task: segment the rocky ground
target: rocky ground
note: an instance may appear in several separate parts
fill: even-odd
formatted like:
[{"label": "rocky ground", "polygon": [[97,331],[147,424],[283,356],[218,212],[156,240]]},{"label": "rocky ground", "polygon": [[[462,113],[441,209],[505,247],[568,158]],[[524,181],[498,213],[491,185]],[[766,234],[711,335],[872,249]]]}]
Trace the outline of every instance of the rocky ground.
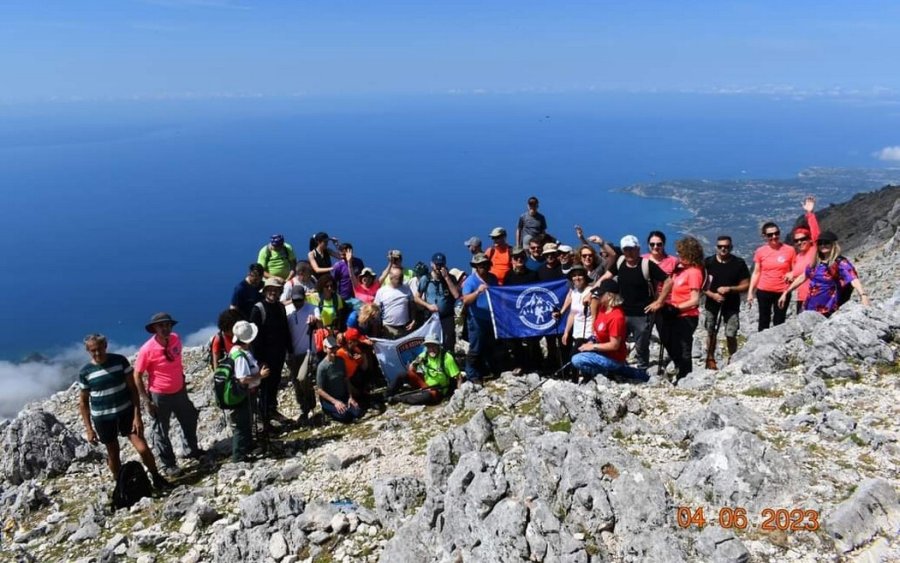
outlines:
[{"label": "rocky ground", "polygon": [[[285,433],[273,442],[271,457],[251,464],[228,463],[230,433],[210,394],[210,378],[198,349],[187,352],[191,394],[201,411],[201,444],[216,454],[204,464],[188,461],[174,491],[119,512],[109,510],[110,481],[100,450],[83,441],[74,387],[31,407],[0,427],[0,559],[30,561],[575,561],[900,561],[900,409],[900,370],[897,359],[900,336],[900,296],[895,279],[900,263],[900,204],[885,215],[895,234],[859,249],[859,267],[875,302],[870,309],[852,303],[828,321],[808,312],[764,333],[751,335],[727,367],[716,372],[699,368],[676,388],[657,376],[644,385],[601,379],[585,386],[559,381],[542,382],[537,375],[504,375],[479,389],[466,383],[447,404],[434,407],[395,406],[354,425],[329,424]],[[282,399],[289,414],[294,404],[287,392]],[[753,327],[753,319],[745,313],[742,326]],[[703,334],[697,333],[698,366]]]}]

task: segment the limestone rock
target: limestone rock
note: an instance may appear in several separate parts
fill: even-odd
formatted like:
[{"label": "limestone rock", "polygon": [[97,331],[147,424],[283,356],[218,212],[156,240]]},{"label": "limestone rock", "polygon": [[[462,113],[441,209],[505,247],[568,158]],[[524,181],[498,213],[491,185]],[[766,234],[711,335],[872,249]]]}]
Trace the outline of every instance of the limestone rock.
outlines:
[{"label": "limestone rock", "polygon": [[837,547],[844,553],[870,542],[875,535],[880,533],[895,539],[900,531],[900,498],[891,483],[883,479],[869,479],[861,484],[857,490],[851,497],[836,508],[831,514],[824,518],[828,534],[833,538]]},{"label": "limestone rock", "polygon": [[42,410],[26,410],[4,427],[0,439],[0,477],[14,484],[19,484],[28,479],[58,476],[65,472],[76,457],[76,450],[87,444],[51,414]]},{"label": "limestone rock", "polygon": [[397,528],[404,518],[412,511],[423,503],[425,496],[425,486],[423,482],[413,477],[377,478],[373,483],[373,491],[376,512],[381,522],[392,528]]}]

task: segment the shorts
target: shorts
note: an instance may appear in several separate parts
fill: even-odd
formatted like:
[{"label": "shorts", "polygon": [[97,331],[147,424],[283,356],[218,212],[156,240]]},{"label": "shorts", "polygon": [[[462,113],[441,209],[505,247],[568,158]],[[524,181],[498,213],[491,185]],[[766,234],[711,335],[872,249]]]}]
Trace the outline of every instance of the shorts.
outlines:
[{"label": "shorts", "polygon": [[92,420],[95,432],[100,442],[104,444],[108,444],[117,440],[118,436],[125,437],[133,433],[134,411],[133,405],[131,408],[123,410],[116,419],[102,420]]},{"label": "shorts", "polygon": [[[723,332],[727,338],[736,338],[740,326],[739,319],[740,315],[738,310],[723,310],[721,314],[722,318],[719,322],[719,327],[718,332],[720,336]],[[715,327],[716,319],[716,313],[706,310],[705,317],[704,326],[707,332],[711,334]]]}]

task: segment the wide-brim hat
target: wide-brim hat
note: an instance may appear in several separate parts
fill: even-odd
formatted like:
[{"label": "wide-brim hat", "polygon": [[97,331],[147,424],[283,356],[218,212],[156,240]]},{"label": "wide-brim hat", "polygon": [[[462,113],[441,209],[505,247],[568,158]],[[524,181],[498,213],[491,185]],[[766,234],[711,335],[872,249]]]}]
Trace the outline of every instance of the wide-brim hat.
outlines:
[{"label": "wide-brim hat", "polygon": [[360,277],[363,277],[369,275],[373,277],[375,277],[375,272],[372,268],[368,267],[364,267],[360,273]]},{"label": "wide-brim hat", "polygon": [[253,323],[242,320],[235,323],[232,330],[233,337],[231,342],[236,343],[240,342],[245,343],[250,343],[254,341],[258,334],[258,327]]},{"label": "wide-brim hat", "polygon": [[145,330],[150,333],[154,333],[155,331],[153,327],[157,324],[170,323],[174,326],[178,323],[170,314],[163,312],[152,315],[150,322],[145,325]]},{"label": "wide-brim hat", "polygon": [[555,254],[559,252],[557,245],[554,243],[546,243],[542,249],[542,255]]},{"label": "wide-brim hat", "polygon": [[826,243],[826,244],[830,243],[834,243],[838,241],[838,236],[834,232],[830,231],[823,231],[816,240],[817,244]]},{"label": "wide-brim hat", "polygon": [[587,270],[583,265],[577,264],[571,267],[568,271],[566,275],[570,278],[576,274],[587,275]]},{"label": "wide-brim hat", "polygon": [[283,282],[277,279],[273,278],[267,278],[265,282],[263,287],[263,291],[271,287],[274,287],[279,289],[283,288]]},{"label": "wide-brim hat", "polygon": [[441,341],[435,333],[430,333],[425,337],[424,342],[425,345],[433,344],[436,345],[441,345],[442,343]]},{"label": "wide-brim hat", "polygon": [[479,264],[491,264],[491,260],[483,253],[476,253],[473,257],[470,263],[473,267]]}]

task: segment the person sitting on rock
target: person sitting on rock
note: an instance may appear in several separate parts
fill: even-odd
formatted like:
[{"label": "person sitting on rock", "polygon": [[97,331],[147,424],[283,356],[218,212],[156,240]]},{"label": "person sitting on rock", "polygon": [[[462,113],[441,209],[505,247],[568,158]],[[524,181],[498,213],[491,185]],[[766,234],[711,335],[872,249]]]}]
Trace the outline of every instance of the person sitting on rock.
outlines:
[{"label": "person sitting on rock", "polygon": [[239,384],[247,389],[250,396],[236,407],[230,411],[229,417],[232,427],[232,462],[248,461],[253,446],[252,402],[261,381],[269,376],[270,368],[266,365],[260,365],[250,349],[250,345],[256,338],[259,331],[255,324],[245,321],[238,321],[233,328],[233,341],[234,345],[229,355],[234,362],[234,375]]},{"label": "person sitting on rock", "polygon": [[809,279],[809,293],[804,303],[804,310],[817,312],[829,318],[849,297],[848,286],[857,291],[864,306],[870,306],[870,301],[852,263],[840,254],[841,249],[836,234],[830,231],[822,232],[816,242],[817,252],[813,262],[808,265],[804,274],[794,280],[790,286],[784,291],[779,299],[779,307],[790,299],[790,292],[805,281]]},{"label": "person sitting on rock", "polygon": [[107,353],[107,338],[100,334],[90,334],[84,338],[84,346],[91,358],[91,362],[82,367],[78,376],[80,392],[79,409],[86,431],[86,440],[92,444],[102,443],[106,446],[108,457],[107,462],[114,479],[118,478],[121,463],[118,436],[127,437],[150,472],[154,487],[160,489],[172,487],[159,473],[154,456],[144,437],[144,427],[141,415],[139,395],[133,378],[133,369],[124,356]]},{"label": "person sitting on rock", "polygon": [[[425,350],[410,363],[406,374],[397,378],[389,388],[388,393],[391,402],[401,402],[412,405],[431,404],[437,404],[447,396],[455,379],[462,379],[462,374],[452,354],[443,350],[439,338],[434,334],[429,334],[424,341]],[[409,383],[416,389],[409,392],[395,393],[403,382]]]},{"label": "person sitting on rock", "polygon": [[353,395],[353,390],[348,380],[344,360],[337,356],[338,343],[334,337],[329,336],[322,341],[326,356],[318,365],[316,380],[316,393],[319,398],[323,412],[327,413],[331,418],[339,422],[348,423],[363,417],[364,411]]},{"label": "person sitting on rock", "polygon": [[606,279],[591,291],[591,315],[593,319],[593,338],[577,348],[578,352],[571,359],[572,364],[584,378],[591,378],[599,374],[607,376],[616,375],[639,380],[647,380],[646,370],[626,366],[627,351],[626,342],[626,318],[621,306],[623,301],[619,293],[619,285],[614,279]]}]

